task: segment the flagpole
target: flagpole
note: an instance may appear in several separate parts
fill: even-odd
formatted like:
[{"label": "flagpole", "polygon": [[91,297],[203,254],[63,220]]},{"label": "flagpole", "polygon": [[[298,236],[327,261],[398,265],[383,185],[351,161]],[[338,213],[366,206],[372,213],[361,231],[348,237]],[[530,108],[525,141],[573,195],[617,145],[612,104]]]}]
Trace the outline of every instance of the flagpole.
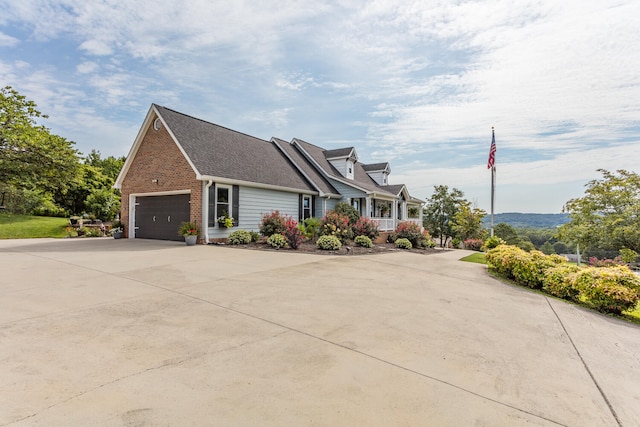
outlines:
[{"label": "flagpole", "polygon": [[495,180],[496,176],[495,157],[494,158],[495,152],[495,134],[494,127],[492,127],[492,144],[490,152],[491,177],[491,225],[490,236],[494,238],[494,216],[495,194]]}]

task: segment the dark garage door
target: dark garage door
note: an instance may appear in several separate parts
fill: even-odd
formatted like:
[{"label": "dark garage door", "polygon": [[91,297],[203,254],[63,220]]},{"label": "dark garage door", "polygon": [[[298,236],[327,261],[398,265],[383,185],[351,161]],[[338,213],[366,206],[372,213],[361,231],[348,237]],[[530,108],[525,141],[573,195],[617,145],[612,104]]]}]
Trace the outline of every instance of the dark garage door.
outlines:
[{"label": "dark garage door", "polygon": [[190,194],[182,194],[180,195],[136,197],[135,224],[136,228],[135,237],[139,238],[182,241],[184,238],[178,234],[178,229],[182,221],[189,221],[190,217]]}]

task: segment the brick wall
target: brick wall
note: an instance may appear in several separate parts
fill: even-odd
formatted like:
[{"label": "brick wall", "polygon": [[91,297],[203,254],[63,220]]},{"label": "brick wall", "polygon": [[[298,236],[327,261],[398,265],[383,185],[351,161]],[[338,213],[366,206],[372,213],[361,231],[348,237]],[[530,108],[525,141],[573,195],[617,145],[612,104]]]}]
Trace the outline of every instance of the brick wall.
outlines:
[{"label": "brick wall", "polygon": [[[128,236],[129,230],[129,195],[133,193],[147,193],[191,190],[190,220],[199,224],[202,224],[202,182],[195,179],[195,173],[163,125],[159,130],[154,130],[152,125],[145,135],[122,183],[122,197],[121,220],[125,225],[125,235]],[[151,180],[157,180],[156,184]]]}]

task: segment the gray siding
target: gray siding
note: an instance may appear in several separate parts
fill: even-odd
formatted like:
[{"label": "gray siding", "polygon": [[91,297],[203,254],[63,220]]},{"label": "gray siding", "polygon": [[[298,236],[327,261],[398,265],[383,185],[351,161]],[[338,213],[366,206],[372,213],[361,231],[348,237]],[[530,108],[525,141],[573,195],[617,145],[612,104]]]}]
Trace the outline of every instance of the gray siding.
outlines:
[{"label": "gray siding", "polygon": [[323,218],[326,212],[334,209],[339,200],[335,199],[328,199],[324,198],[316,197],[315,211],[314,216],[317,218]]},{"label": "gray siding", "polygon": [[239,191],[239,225],[230,229],[217,227],[209,228],[209,238],[223,238],[228,236],[232,231],[240,229],[254,231],[259,231],[260,223],[263,215],[271,212],[277,210],[283,215],[288,215],[292,217],[297,221],[298,217],[299,195],[294,193],[240,186]]},{"label": "gray siding", "polygon": [[366,193],[332,179],[329,179],[330,182],[343,197],[343,202],[350,198],[362,198],[366,197]]}]

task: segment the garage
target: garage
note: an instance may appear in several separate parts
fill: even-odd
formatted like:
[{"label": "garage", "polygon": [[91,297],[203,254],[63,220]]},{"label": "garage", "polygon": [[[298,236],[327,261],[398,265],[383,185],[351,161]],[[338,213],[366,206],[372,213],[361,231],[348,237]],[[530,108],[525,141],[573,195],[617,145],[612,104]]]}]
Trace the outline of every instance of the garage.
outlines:
[{"label": "garage", "polygon": [[138,238],[183,241],[183,237],[178,234],[178,229],[181,223],[190,219],[190,194],[179,194],[177,195],[165,195],[136,197],[135,206],[135,237]]}]

